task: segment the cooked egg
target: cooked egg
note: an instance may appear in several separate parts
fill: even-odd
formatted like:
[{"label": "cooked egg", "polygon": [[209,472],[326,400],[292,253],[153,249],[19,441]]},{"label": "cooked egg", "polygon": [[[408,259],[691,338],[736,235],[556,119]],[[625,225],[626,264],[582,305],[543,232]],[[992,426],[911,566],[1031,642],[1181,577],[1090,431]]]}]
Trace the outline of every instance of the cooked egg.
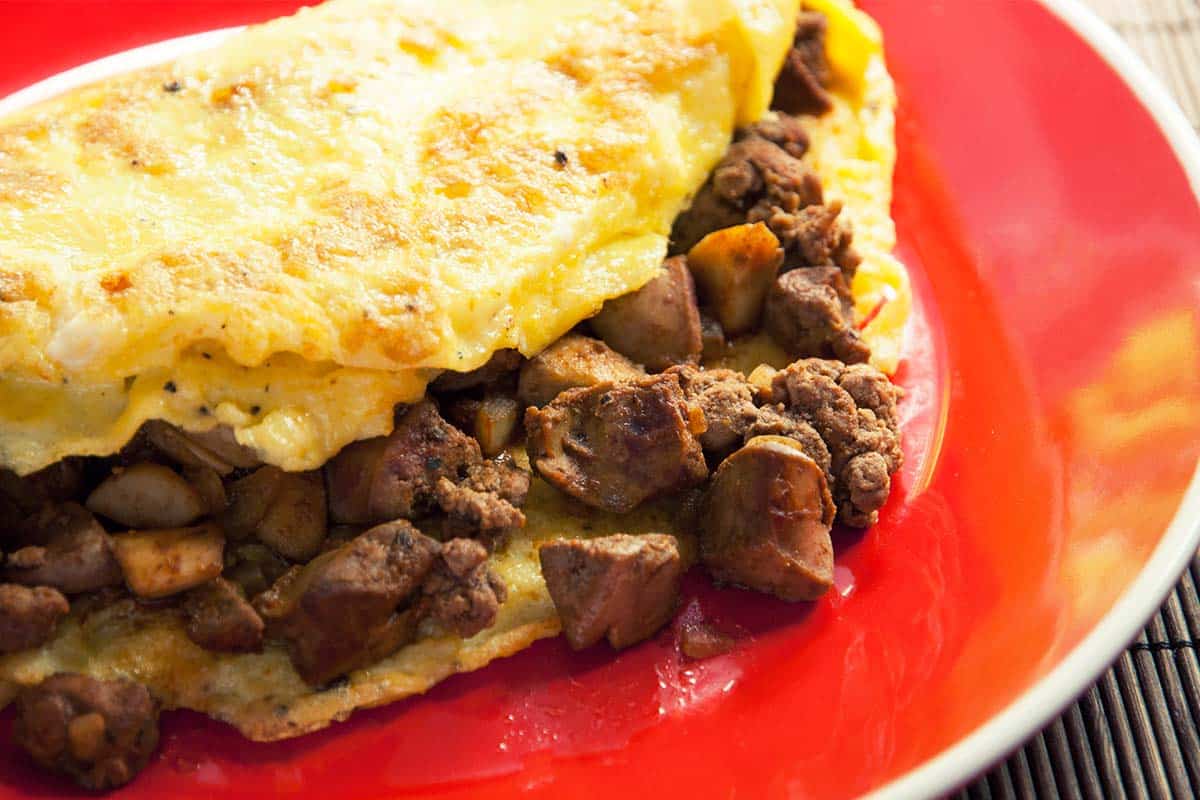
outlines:
[{"label": "cooked egg", "polygon": [[[789,41],[798,0],[471,0],[450,6],[419,0],[336,0],[234,35],[219,48],[94,84],[0,119],[0,464],[25,473],[71,454],[111,454],[148,416],[203,430],[217,417],[270,462],[289,470],[316,468],[347,442],[386,430],[393,404],[417,398],[436,369],[473,369],[502,347],[535,353],[612,297],[636,289],[656,273],[671,222],[722,154],[734,127],[762,114]],[[156,390],[169,384],[187,389],[173,395]]]}]

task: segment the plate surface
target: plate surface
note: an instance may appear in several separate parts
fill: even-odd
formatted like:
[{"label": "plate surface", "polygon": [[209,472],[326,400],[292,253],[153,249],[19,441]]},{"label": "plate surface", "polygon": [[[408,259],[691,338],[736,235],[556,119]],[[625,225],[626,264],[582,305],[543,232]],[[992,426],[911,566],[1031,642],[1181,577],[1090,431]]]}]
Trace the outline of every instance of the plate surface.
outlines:
[{"label": "plate surface", "polygon": [[[301,740],[251,745],[222,725],[186,712],[164,717],[162,756],[120,796],[194,798],[274,795],[376,797],[648,796],[845,797],[876,789],[925,764],[884,792],[904,796],[942,792],[1004,753],[1087,685],[1161,599],[1196,546],[1199,491],[1187,493],[1200,449],[1200,209],[1180,160],[1152,115],[1114,69],[1064,21],[1032,0],[931,3],[918,14],[908,0],[862,0],[883,26],[900,97],[895,219],[919,300],[904,367],[907,463],[881,523],[864,535],[837,536],[839,590],[813,606],[790,606],[689,578],[682,615],[705,615],[741,636],[733,654],[698,663],[680,661],[672,630],[616,659],[602,650],[574,655],[559,641],[547,641],[475,674],[452,678],[422,698],[354,716],[352,722]],[[0,3],[0,96],[75,65],[134,46],[284,14],[297,2],[155,2]],[[0,797],[60,795],[71,787],[36,773],[7,745],[0,748]],[[1156,108],[1181,152],[1195,146],[1166,106]],[[1111,62],[1125,54],[1099,33],[1093,39]]]}]

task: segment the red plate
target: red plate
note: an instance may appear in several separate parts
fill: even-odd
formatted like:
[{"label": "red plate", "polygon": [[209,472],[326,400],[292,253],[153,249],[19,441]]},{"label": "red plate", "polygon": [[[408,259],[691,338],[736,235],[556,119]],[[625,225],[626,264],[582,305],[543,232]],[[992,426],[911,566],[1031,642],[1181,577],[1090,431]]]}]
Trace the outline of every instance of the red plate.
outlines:
[{"label": "red plate", "polygon": [[[450,679],[422,698],[362,714],[330,731],[278,745],[252,745],[224,726],[188,712],[166,715],[161,757],[123,794],[130,797],[299,796],[392,797],[604,797],[641,796],[844,797],[888,784],[897,795],[940,793],[1000,756],[1086,686],[1156,606],[1196,546],[1200,490],[1188,491],[1200,452],[1200,209],[1180,159],[1200,166],[1191,132],[1137,63],[1066,0],[1052,3],[1091,43],[1033,0],[932,3],[918,12],[905,0],[864,1],[883,26],[900,94],[895,219],[920,302],[904,368],[907,465],[880,524],[862,536],[842,535],[837,542],[842,590],[813,606],[798,607],[689,580],[683,613],[712,616],[742,636],[734,654],[699,663],[681,663],[670,631],[616,658],[601,649],[579,655],[550,640],[472,675]],[[297,5],[290,2],[7,2],[0,6],[0,94],[104,54],[186,33],[269,18]],[[0,797],[67,792],[67,784],[36,774],[7,746],[0,751]]]}]

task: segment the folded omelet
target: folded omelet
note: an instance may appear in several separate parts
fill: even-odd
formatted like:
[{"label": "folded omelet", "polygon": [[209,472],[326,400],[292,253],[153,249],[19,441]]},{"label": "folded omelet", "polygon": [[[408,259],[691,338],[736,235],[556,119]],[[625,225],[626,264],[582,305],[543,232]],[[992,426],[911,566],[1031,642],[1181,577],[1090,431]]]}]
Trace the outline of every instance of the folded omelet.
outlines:
[{"label": "folded omelet", "polygon": [[768,105],[774,75],[788,46],[797,0],[583,0],[473,0],[448,6],[413,0],[336,0],[234,35],[218,49],[99,83],[3,119],[0,134],[0,462],[25,473],[69,455],[113,453],[148,418],[166,419],[192,431],[223,423],[270,462],[290,470],[317,468],[349,441],[387,432],[394,404],[416,399],[437,369],[473,369],[502,347],[535,353],[614,296],[639,288],[660,265],[671,221],[723,152],[734,124],[753,121]]},{"label": "folded omelet", "polygon": [[[533,355],[614,298],[637,289],[658,273],[672,223],[727,148],[734,129],[766,113],[775,76],[791,41],[799,0],[473,0],[449,5],[414,0],[335,0],[236,34],[214,50],[95,84],[0,120],[0,464],[25,474],[70,455],[113,454],[150,418],[198,432],[222,423],[268,463],[290,470],[317,469],[349,442],[390,432],[395,404],[417,400],[440,370],[471,370],[505,347]],[[394,701],[560,631],[538,566],[536,543],[552,537],[647,531],[677,533],[687,554],[692,545],[668,508],[650,504],[624,517],[584,509],[535,479],[526,510],[529,522],[494,560],[509,593],[493,626],[470,638],[429,636],[323,690],[304,684],[279,646],[239,656],[205,651],[189,640],[177,618],[124,601],[95,612],[74,613],[46,647],[0,658],[0,684],[32,684],[57,671],[142,681],[168,707],[191,707],[230,722],[254,740],[284,738],[322,727],[360,708]],[[808,121],[813,142],[806,159],[852,224],[861,261],[852,290],[877,367],[895,368],[910,304],[907,276],[892,256],[893,91],[876,25],[844,0],[809,0],[828,17],[834,109]]]}]

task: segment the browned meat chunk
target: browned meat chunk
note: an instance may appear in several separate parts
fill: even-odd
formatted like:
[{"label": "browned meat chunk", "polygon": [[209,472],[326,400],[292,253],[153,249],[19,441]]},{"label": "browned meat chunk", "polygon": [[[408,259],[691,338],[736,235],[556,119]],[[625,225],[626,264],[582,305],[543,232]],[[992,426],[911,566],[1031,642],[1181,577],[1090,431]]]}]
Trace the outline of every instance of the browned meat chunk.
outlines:
[{"label": "browned meat chunk", "polygon": [[683,567],[677,544],[673,537],[661,534],[637,535],[616,534],[589,540],[557,540],[542,545],[538,551],[543,576],[562,623],[568,643],[577,650],[589,647],[605,637],[613,648],[622,649],[650,637],[670,620],[676,606]]},{"label": "browned meat chunk", "polygon": [[502,456],[495,459],[483,461],[468,468],[462,485],[477,491],[491,493],[507,501],[518,508],[524,506],[531,484],[531,476],[529,472],[519,467],[510,456]]},{"label": "browned meat chunk", "polygon": [[456,538],[443,543],[440,556],[424,584],[420,615],[431,617],[444,629],[464,638],[471,637],[494,624],[500,606],[507,597],[507,591],[502,581],[487,565],[488,551],[481,543],[470,539]]},{"label": "browned meat chunk", "polygon": [[223,567],[224,537],[219,527],[212,522],[188,528],[127,532],[113,537],[114,550],[126,583],[133,593],[146,599],[158,599],[182,592],[205,583],[221,574]]},{"label": "browned meat chunk", "polygon": [[527,447],[534,468],[549,484],[591,506],[619,513],[628,511],[653,496],[688,488],[701,482],[708,475],[702,449],[693,431],[703,432],[701,413],[687,403],[677,375],[659,375],[624,384],[605,384],[566,391],[542,410],[530,408],[526,413]]},{"label": "browned meat chunk", "polygon": [[902,391],[884,374],[877,369],[865,364],[848,365],[838,376],[838,385],[849,394],[859,408],[869,410],[894,433],[899,434],[899,423],[898,404]]},{"label": "browned meat chunk", "polygon": [[687,262],[696,278],[702,299],[715,314],[722,328],[731,335],[754,330],[759,324],[765,299],[783,261],[784,253],[777,238],[762,222],[725,228],[708,234],[688,252]]},{"label": "browned meat chunk", "polygon": [[774,340],[793,357],[812,357],[835,358],[848,363],[866,362],[870,357],[870,349],[862,340],[853,323],[852,298],[842,272],[836,267],[818,267],[792,270],[777,278],[767,297],[764,316],[764,327]]},{"label": "browned meat chunk", "polygon": [[440,478],[458,479],[467,467],[482,460],[479,444],[472,438],[445,421],[431,401],[425,400],[406,410],[390,436],[356,442],[343,449],[326,467],[330,516],[335,523],[368,524],[400,518],[412,518],[429,510],[434,505],[436,484]]},{"label": "browned meat chunk", "polygon": [[39,515],[63,503],[77,499],[85,490],[85,471],[83,459],[68,458],[27,476],[21,477],[11,470],[0,469],[0,546],[10,550],[25,545],[46,543],[39,530]]},{"label": "browned meat chunk", "polygon": [[466,372],[447,371],[438,376],[431,385],[431,389],[438,392],[452,392],[488,386],[504,379],[519,369],[523,359],[518,351],[511,349],[503,349],[495,352],[486,364],[476,369]]},{"label": "browned meat chunk", "polygon": [[[898,404],[903,392],[877,369],[869,364],[846,365],[836,361],[816,359],[803,359],[791,365],[773,378],[771,399],[783,397],[790,401],[789,409],[794,413],[799,409],[808,409],[811,414],[815,401],[837,408],[845,408],[844,401],[833,392],[826,381],[833,381],[857,405],[860,428],[868,421],[871,431],[852,431],[853,437],[843,432],[840,438],[846,440],[853,438],[861,442],[865,436],[870,440],[877,430],[881,439],[874,448],[896,469],[902,464],[902,453],[900,449]],[[805,383],[816,390],[806,391]]]},{"label": "browned meat chunk", "polygon": [[708,181],[697,194],[690,208],[676,220],[671,236],[673,252],[687,252],[705,236],[713,231],[749,222],[764,221],[787,249],[792,239],[786,240],[771,222],[776,212],[794,214],[803,208],[824,202],[820,180],[799,160],[774,143],[760,136],[749,136],[732,144]]},{"label": "browned meat chunk", "polygon": [[[881,373],[867,365],[846,366],[840,362],[817,359],[803,359],[774,375],[765,400],[770,403],[783,403],[787,414],[807,421],[820,435],[830,453],[833,494],[838,506],[838,519],[845,524],[865,528],[874,523],[891,487],[890,477],[901,465],[903,458],[899,437],[896,406],[900,393]],[[856,403],[856,396],[863,400],[863,406]]]},{"label": "browned meat chunk", "polygon": [[753,137],[761,138],[774,143],[794,158],[802,158],[808,150],[810,142],[808,134],[799,118],[785,113],[770,113],[757,122],[735,133],[735,141]]},{"label": "browned meat chunk", "polygon": [[141,433],[153,448],[182,467],[193,467],[204,466],[214,470],[223,478],[237,469],[250,469],[260,466],[262,462],[254,450],[238,443],[231,428],[222,424],[204,432],[185,432],[163,421],[151,420],[143,426]]},{"label": "browned meat chunk", "polygon": [[867,527],[878,520],[878,509],[884,505],[890,493],[892,468],[886,456],[878,452],[868,451],[857,455],[848,461],[839,474],[838,489],[839,509],[846,509],[838,516],[844,524],[857,527]]},{"label": "browned meat chunk", "polygon": [[716,194],[726,203],[740,207],[746,214],[746,220],[753,222],[766,217],[772,208],[791,212],[823,202],[823,193],[819,178],[799,161],[777,145],[759,136],[751,136],[733,144],[713,173],[711,185]]},{"label": "browned meat chunk", "polygon": [[[291,565],[271,549],[255,541],[250,541],[236,546],[226,556],[225,568],[222,574],[241,588],[246,597],[253,597],[266,590],[287,571]],[[343,544],[362,530],[355,527],[352,533],[335,540],[333,530],[323,543],[323,549],[332,549]]]},{"label": "browned meat chunk", "polygon": [[447,514],[455,532],[465,535],[478,532],[489,532],[524,527],[525,515],[510,502],[494,494],[473,489],[467,485],[453,483],[443,477],[436,488],[438,502],[443,511]]},{"label": "browned meat chunk", "polygon": [[10,532],[11,536],[10,550],[22,546],[39,545],[43,546],[66,531],[85,526],[95,519],[91,513],[75,502],[68,501],[60,504],[46,504],[27,516],[23,516]]},{"label": "browned meat chunk", "polygon": [[576,334],[566,334],[522,366],[518,386],[518,399],[526,404],[539,407],[547,404],[562,392],[573,388],[590,386],[604,382],[621,382],[644,376],[645,370],[599,340]]},{"label": "browned meat chunk", "polygon": [[832,109],[832,101],[826,88],[830,83],[831,73],[825,50],[827,22],[823,14],[815,12],[801,12],[798,17],[792,48],[787,55],[775,85],[772,107],[793,114],[823,114]]},{"label": "browned meat chunk", "polygon": [[707,429],[698,438],[705,452],[722,454],[741,444],[746,431],[758,418],[758,410],[755,405],[753,389],[741,373],[726,369],[698,369],[690,367],[675,367],[666,373],[677,375],[687,401],[702,410]]},{"label": "browned meat chunk", "polygon": [[191,641],[208,650],[227,652],[259,651],[263,638],[264,622],[242,594],[238,586],[222,577],[217,578],[192,590],[184,597],[182,608],[186,621],[185,630]]},{"label": "browned meat chunk", "polygon": [[784,267],[839,265],[849,282],[861,259],[853,248],[851,228],[839,220],[841,203],[824,204],[821,182],[800,160],[809,143],[801,123],[787,115],[776,114],[742,132],[696,196],[689,210],[679,217],[672,232],[672,252],[687,252],[711,232],[748,223],[764,222],[784,249]]},{"label": "browned meat chunk", "polygon": [[12,503],[23,514],[31,514],[47,503],[55,504],[76,499],[84,490],[85,473],[83,460],[79,458],[67,458],[29,475],[20,477],[10,470],[0,468],[0,494]]},{"label": "browned meat chunk", "polygon": [[282,483],[286,480],[286,473],[274,466],[266,465],[228,484],[226,488],[227,498],[227,507],[220,520],[223,531],[232,540],[244,539],[254,535],[259,525],[279,496]]},{"label": "browned meat chunk", "polygon": [[189,525],[205,513],[207,506],[200,494],[181,476],[169,467],[151,462],[141,462],[128,467],[118,467],[88,497],[86,503],[88,510],[128,527],[137,528],[174,528]]},{"label": "browned meat chunk", "polygon": [[324,479],[320,472],[287,473],[267,465],[244,481],[254,480],[261,473],[269,471],[274,479],[269,481],[263,480],[258,484],[264,491],[252,498],[245,485],[234,484],[233,503],[230,507],[227,518],[239,516],[246,521],[255,514],[239,515],[243,507],[263,508],[261,515],[253,522],[252,532],[258,539],[284,558],[300,562],[307,561],[319,552],[327,531],[327,505]]},{"label": "browned meat chunk", "polygon": [[281,482],[275,499],[257,526],[256,535],[258,539],[284,558],[300,562],[306,561],[319,553],[327,531],[328,514],[324,478],[319,471],[297,473],[284,473],[285,479]]},{"label": "browned meat chunk", "polygon": [[848,285],[853,278],[861,259],[854,247],[852,229],[840,220],[842,204],[836,201],[829,204],[815,204],[793,211],[777,207],[766,209],[759,208],[750,218],[764,221],[776,235],[785,248],[784,269],[832,265],[839,266]]},{"label": "browned meat chunk", "polygon": [[692,363],[698,361],[702,348],[700,321],[694,283],[685,258],[678,256],[666,260],[659,275],[635,292],[607,301],[600,312],[590,320],[590,326],[611,348],[653,371],[659,371],[673,364]]},{"label": "browned meat chunk", "polygon": [[58,506],[46,506],[37,515],[36,528],[40,531],[44,545],[27,546],[9,555],[4,575],[7,580],[30,586],[42,585],[52,587],[67,594],[77,594],[119,584],[123,577],[114,553],[112,539],[88,511],[75,503],[65,503]]},{"label": "browned meat chunk", "polygon": [[700,517],[700,559],[715,579],[751,588],[790,601],[814,600],[832,586],[833,554],[829,531],[836,512],[823,472],[796,441],[782,437],[756,437],[724,461],[717,470],[705,496]]},{"label": "browned meat chunk", "polygon": [[127,680],[101,680],[78,674],[61,673],[49,677],[39,685],[25,689],[18,695],[13,730],[14,739],[41,767],[68,775],[87,790],[101,791],[127,784],[147,764],[158,743],[158,708],[144,686]]},{"label": "browned meat chunk", "polygon": [[402,519],[376,526],[342,546],[322,554],[303,567],[292,568],[272,588],[255,599],[254,606],[267,624],[268,634],[286,640],[297,673],[314,686],[385,657],[407,641],[413,634],[413,617],[404,607],[419,589],[435,563],[441,546]]},{"label": "browned meat chunk", "polygon": [[40,646],[51,638],[60,620],[69,613],[69,605],[65,597],[57,590],[46,587],[29,587],[13,584],[0,584],[0,654],[16,652]]},{"label": "browned meat chunk", "polygon": [[513,373],[513,391],[488,391],[480,396],[473,396],[469,393],[450,396],[445,398],[442,405],[443,414],[453,425],[471,434],[479,443],[483,455],[490,458],[501,454],[518,434],[525,405],[515,397],[516,374]]},{"label": "browned meat chunk", "polygon": [[466,477],[456,485],[445,479],[438,482],[438,502],[446,517],[443,528],[443,538],[458,537],[478,538],[490,551],[499,548],[512,530],[524,527],[526,520],[521,508],[525,503],[531,483],[531,474],[515,464],[510,456],[502,456],[496,459],[486,460],[468,468]]},{"label": "browned meat chunk", "polygon": [[713,187],[713,176],[697,193],[687,210],[675,218],[670,236],[669,253],[673,255],[686,254],[708,235],[714,232],[746,223],[746,212],[739,202],[725,202]]},{"label": "browned meat chunk", "polygon": [[475,418],[481,407],[481,398],[474,393],[468,392],[443,395],[438,398],[440,413],[449,423],[463,431],[474,435]]},{"label": "browned meat chunk", "polygon": [[800,444],[805,453],[822,469],[831,485],[833,480],[830,453],[825,443],[815,428],[803,419],[788,412],[783,404],[765,405],[758,410],[757,417],[745,432],[744,437],[746,441],[757,436],[782,436],[792,439]]},{"label": "browned meat chunk", "polygon": [[804,418],[815,427],[832,450],[841,450],[842,446],[853,439],[857,408],[852,396],[838,386],[837,381],[844,369],[844,365],[832,360],[810,358],[796,361],[784,369],[775,372],[761,398],[764,403],[782,403],[787,410]]},{"label": "browned meat chunk", "polygon": [[182,473],[184,478],[196,491],[203,501],[205,515],[214,516],[222,514],[227,508],[229,500],[227,492],[219,474],[209,466],[182,466]]},{"label": "browned meat chunk", "polygon": [[[485,481],[469,478],[457,484],[444,478],[439,481],[436,491],[438,504],[447,516],[446,529],[451,536],[480,536],[495,544],[511,529],[524,527],[526,518],[516,503],[508,499],[497,489],[490,488]],[[510,464],[504,467],[492,468],[512,470],[513,474],[512,482],[524,481],[524,489],[518,489],[522,503],[528,490],[529,474]]]},{"label": "browned meat chunk", "polygon": [[706,622],[688,622],[680,626],[679,633],[679,643],[680,649],[685,656],[692,659],[706,659],[727,653],[732,650],[735,645],[734,639]]}]

